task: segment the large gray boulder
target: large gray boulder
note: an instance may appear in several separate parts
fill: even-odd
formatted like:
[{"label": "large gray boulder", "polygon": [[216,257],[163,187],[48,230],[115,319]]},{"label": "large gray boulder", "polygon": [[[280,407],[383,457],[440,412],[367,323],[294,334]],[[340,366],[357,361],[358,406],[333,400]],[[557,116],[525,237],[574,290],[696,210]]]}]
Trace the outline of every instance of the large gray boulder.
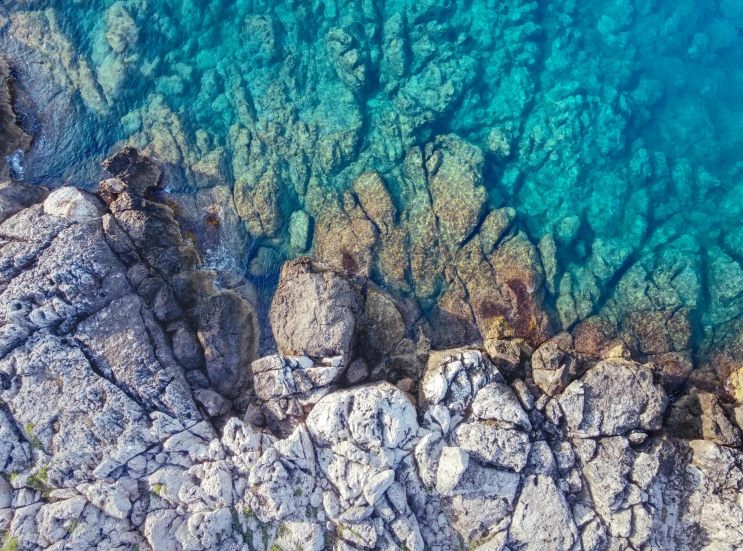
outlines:
[{"label": "large gray boulder", "polygon": [[259,338],[260,330],[256,313],[250,303],[233,291],[222,291],[210,295],[200,302],[196,310],[197,334],[205,356],[207,374],[211,385],[219,392],[229,398],[237,398],[248,382],[250,374],[249,364],[259,357]]},{"label": "large gray boulder", "polygon": [[363,304],[359,293],[348,279],[332,271],[321,270],[307,258],[301,258],[283,265],[280,282],[275,294],[270,311],[270,320],[275,339],[280,353],[287,356],[306,356],[319,358],[343,355],[345,365],[349,362],[354,351],[356,335],[359,328]]},{"label": "large gray boulder", "polygon": [[560,404],[565,415],[570,433],[584,437],[620,435],[635,429],[648,430],[657,430],[661,428],[664,413],[668,404],[668,397],[662,387],[654,382],[654,375],[651,367],[620,359],[611,359],[600,362],[586,373],[581,379],[570,384],[559,399]]},{"label": "large gray boulder", "polygon": [[509,535],[512,542],[518,545],[522,549],[532,551],[547,549],[558,551],[569,551],[578,539],[578,531],[565,497],[551,477],[540,475],[533,475],[526,478],[514,511],[511,530]]}]

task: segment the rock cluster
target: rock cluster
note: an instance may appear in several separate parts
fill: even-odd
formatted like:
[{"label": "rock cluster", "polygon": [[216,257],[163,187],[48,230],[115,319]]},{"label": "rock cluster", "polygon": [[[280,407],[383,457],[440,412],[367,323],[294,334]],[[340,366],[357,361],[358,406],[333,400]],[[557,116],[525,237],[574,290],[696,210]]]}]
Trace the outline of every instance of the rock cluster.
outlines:
[{"label": "rock cluster", "polygon": [[[189,551],[402,550],[484,550],[735,549],[743,546],[743,453],[739,448],[742,413],[700,388],[684,393],[671,404],[668,397],[679,389],[660,363],[633,361],[623,339],[599,339],[598,330],[559,334],[535,350],[522,338],[494,334],[484,345],[431,351],[428,328],[410,322],[407,305],[375,287],[304,259],[285,265],[271,314],[279,353],[257,358],[255,313],[239,292],[218,286],[229,279],[203,267],[193,244],[183,237],[170,209],[150,197],[160,172],[134,151],[128,149],[105,163],[111,177],[101,183],[101,199],[69,186],[46,193],[16,186],[0,186],[4,205],[24,189],[30,194],[7,212],[0,228],[0,519],[5,549]],[[348,75],[364,77],[358,67]]]}]

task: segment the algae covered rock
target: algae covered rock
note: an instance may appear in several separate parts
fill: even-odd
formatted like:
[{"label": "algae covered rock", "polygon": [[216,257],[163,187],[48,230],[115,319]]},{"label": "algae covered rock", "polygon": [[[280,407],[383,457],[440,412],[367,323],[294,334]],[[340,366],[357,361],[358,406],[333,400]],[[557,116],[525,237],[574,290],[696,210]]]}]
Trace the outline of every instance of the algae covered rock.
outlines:
[{"label": "algae covered rock", "polygon": [[495,247],[510,227],[514,220],[516,214],[514,208],[504,208],[491,211],[486,217],[483,222],[479,233],[483,251],[486,256],[491,254]]},{"label": "algae covered rock", "polygon": [[[11,170],[17,172],[19,167],[13,167],[8,163],[8,159],[19,151],[22,155],[31,145],[32,137],[28,134],[18,125],[17,118],[12,105],[12,80],[10,67],[6,59],[0,56],[0,137],[2,137],[0,151],[0,157],[4,158],[0,172],[0,176],[9,177]],[[23,179],[23,173],[16,175]]]},{"label": "algae covered rock", "polygon": [[246,181],[242,180],[235,184],[235,202],[239,215],[245,220],[247,228],[251,235],[257,236],[264,235],[272,238],[279,232],[283,224],[283,214],[281,208],[281,187],[274,173],[266,173],[251,185]]},{"label": "algae covered rock", "polygon": [[496,280],[494,288],[482,288],[471,291],[473,298],[472,308],[482,333],[488,337],[488,330],[502,319],[513,331],[513,335],[523,338],[533,344],[538,344],[549,338],[552,330],[549,318],[544,310],[544,276],[536,248],[523,234],[517,234],[496,249],[491,260]]},{"label": "algae covered rock", "polygon": [[319,260],[339,270],[352,274],[364,276],[370,275],[373,263],[373,257],[372,250],[377,240],[378,231],[374,223],[369,219],[364,211],[350,194],[346,193],[343,197],[341,203],[326,207],[316,221],[315,230],[316,255]]},{"label": "algae covered rock", "polygon": [[310,219],[306,212],[300,210],[292,213],[289,226],[290,240],[290,246],[293,250],[301,253],[307,249],[310,226]]},{"label": "algae covered rock", "polygon": [[394,228],[397,216],[397,210],[394,204],[383,179],[377,173],[363,173],[353,184],[353,189],[358,198],[361,207],[367,216],[375,225],[380,234],[385,235],[390,233]]}]

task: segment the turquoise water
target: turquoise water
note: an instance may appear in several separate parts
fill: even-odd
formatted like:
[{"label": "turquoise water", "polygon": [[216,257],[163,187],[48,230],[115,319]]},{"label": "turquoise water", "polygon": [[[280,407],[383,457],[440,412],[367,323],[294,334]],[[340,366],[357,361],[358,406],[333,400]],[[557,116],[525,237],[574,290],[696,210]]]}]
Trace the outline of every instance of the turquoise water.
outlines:
[{"label": "turquoise water", "polygon": [[[509,231],[533,246],[524,253],[540,274],[529,293],[543,298],[554,330],[567,329],[594,314],[602,314],[633,340],[641,354],[694,350],[706,353],[709,347],[740,334],[735,322],[743,315],[743,187],[740,154],[743,137],[742,2],[734,0],[496,1],[479,0],[237,1],[130,0],[126,1],[49,1],[7,5],[0,44],[18,58],[30,103],[53,97],[57,111],[32,121],[47,140],[29,154],[29,179],[54,184],[62,178],[90,188],[98,179],[97,162],[127,142],[158,158],[168,169],[167,190],[175,203],[192,204],[192,228],[213,203],[219,235],[206,238],[213,262],[271,280],[283,258],[309,253],[371,278],[393,291],[415,296],[426,310],[457,312],[456,300],[476,302],[488,289],[502,284],[488,267],[494,265],[492,211],[514,220]],[[360,174],[372,170],[380,174],[391,199],[377,186],[353,186]],[[483,331],[487,308],[481,307],[466,321]],[[662,312],[662,320],[647,318],[647,312]]]}]

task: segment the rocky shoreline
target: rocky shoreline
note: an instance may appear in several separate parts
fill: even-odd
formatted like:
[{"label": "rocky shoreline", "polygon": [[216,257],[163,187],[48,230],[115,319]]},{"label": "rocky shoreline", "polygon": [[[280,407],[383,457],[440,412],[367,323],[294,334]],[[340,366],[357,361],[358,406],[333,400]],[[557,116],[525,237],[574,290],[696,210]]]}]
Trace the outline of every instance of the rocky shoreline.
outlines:
[{"label": "rocky shoreline", "polygon": [[0,524],[5,550],[189,550],[292,551],[303,549],[440,551],[462,549],[505,550],[735,549],[743,546],[743,454],[740,450],[743,412],[708,392],[688,365],[669,356],[638,360],[630,345],[595,322],[555,335],[536,346],[496,325],[481,343],[450,349],[431,349],[431,328],[417,310],[369,281],[303,258],[285,264],[269,315],[278,353],[259,357],[259,331],[250,284],[236,276],[202,268],[203,258],[181,230],[172,209],[152,198],[161,170],[130,148],[105,162],[110,177],[101,182],[98,196],[67,186],[51,191],[8,181],[0,185],[0,467]]},{"label": "rocky shoreline", "polygon": [[[364,19],[370,34],[333,27],[315,13],[324,54],[308,54],[300,43],[286,45],[332,85],[353,117],[305,123],[313,104],[295,106],[290,96],[303,90],[290,71],[263,70],[283,63],[273,45],[281,25],[269,17],[248,15],[244,26],[265,41],[251,46],[252,78],[282,84],[265,106],[255,102],[241,76],[229,92],[239,119],[223,144],[216,133],[200,129],[193,140],[163,96],[122,118],[138,131],[129,138],[147,154],[121,143],[103,164],[104,178],[91,194],[66,173],[47,188],[22,183],[25,154],[36,168],[46,160],[33,154],[31,131],[14,112],[20,97],[9,65],[0,57],[0,551],[323,551],[456,551],[732,550],[743,548],[743,303],[740,299],[742,230],[735,224],[737,195],[692,161],[654,151],[640,139],[625,148],[623,131],[603,137],[601,164],[564,120],[629,117],[621,100],[580,100],[568,89],[539,90],[534,82],[558,73],[561,52],[580,44],[568,5],[550,10],[516,2],[518,9],[492,12],[494,37],[480,37],[482,52],[463,55],[466,42],[447,43],[444,19],[470,20],[462,7],[423,6],[378,22],[375,14],[341,14],[341,19]],[[50,148],[76,152],[69,130],[86,109],[105,117],[127,93],[123,76],[145,68],[136,42],[138,22],[147,8],[116,3],[107,13],[101,55],[89,63],[66,36],[57,11],[0,7],[0,45],[21,43],[25,55],[41,47],[46,75],[22,101],[66,117],[37,113]],[[680,230],[705,214],[661,202],[651,214],[649,197],[691,196],[691,187],[706,202],[727,204],[725,231],[693,236]],[[440,135],[430,130],[470,101],[497,105],[520,97],[504,119],[495,108],[486,126],[462,120]],[[503,79],[493,96],[469,96],[500,41],[517,57],[499,62]],[[565,191],[595,185],[601,209],[577,213],[586,197],[561,198],[557,173],[565,174]],[[629,94],[631,107],[647,111],[658,100],[647,81]],[[267,278],[282,266],[271,304],[251,279]],[[573,169],[571,151],[587,166],[612,167],[581,180]],[[619,40],[629,22],[614,27],[602,18],[601,39]],[[181,76],[161,75],[173,89],[193,70],[180,65]],[[627,202],[626,214],[609,213],[610,201]],[[629,18],[625,5],[615,4],[615,23]],[[377,76],[385,92],[365,97]],[[198,114],[207,121],[214,97]]]},{"label": "rocky shoreline", "polygon": [[[409,317],[426,315],[434,348],[441,348],[513,334],[537,346],[561,330],[579,333],[597,327],[610,338],[622,338],[636,359],[693,370],[706,389],[739,401],[743,398],[743,229],[739,199],[743,192],[738,149],[743,108],[738,104],[741,12],[733,0],[719,3],[627,0],[537,3],[524,0],[497,2],[377,0],[362,2],[221,2],[117,1],[104,4],[54,0],[0,5],[0,47],[14,62],[26,133],[36,137],[24,165],[29,180],[53,187],[70,184],[90,190],[98,181],[100,160],[129,144],[163,168],[163,196],[211,268],[248,274],[258,285],[261,324],[283,261],[307,255],[335,269],[366,279],[414,303]],[[264,331],[262,350],[272,344]]]}]

